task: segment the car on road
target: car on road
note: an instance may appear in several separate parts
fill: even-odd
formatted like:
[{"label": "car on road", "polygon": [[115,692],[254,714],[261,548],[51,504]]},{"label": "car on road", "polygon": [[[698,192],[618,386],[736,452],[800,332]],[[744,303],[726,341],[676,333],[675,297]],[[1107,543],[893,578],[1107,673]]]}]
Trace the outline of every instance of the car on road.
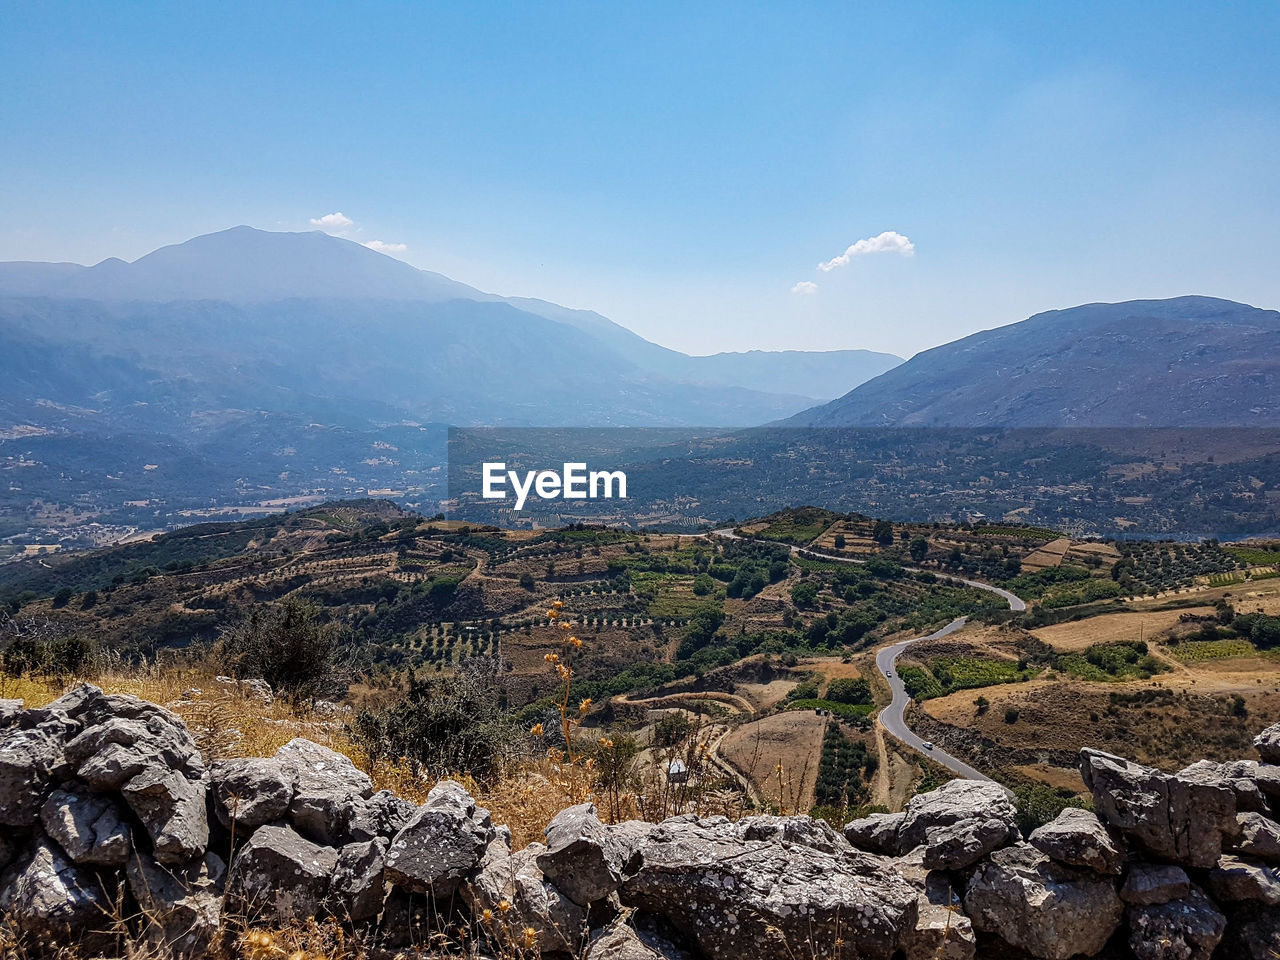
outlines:
[{"label": "car on road", "polygon": [[930,741],[923,741],[922,745],[925,750],[933,750],[934,744]]}]

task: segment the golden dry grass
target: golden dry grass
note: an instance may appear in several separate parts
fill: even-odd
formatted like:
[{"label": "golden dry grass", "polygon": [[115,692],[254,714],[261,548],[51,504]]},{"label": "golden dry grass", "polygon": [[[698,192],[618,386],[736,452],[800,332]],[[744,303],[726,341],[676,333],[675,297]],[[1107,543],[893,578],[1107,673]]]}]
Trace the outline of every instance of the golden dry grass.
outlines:
[{"label": "golden dry grass", "polygon": [[742,725],[725,737],[720,746],[720,755],[755,784],[764,798],[785,813],[807,812],[812,805],[827,720],[810,711],[792,711],[773,715]]},{"label": "golden dry grass", "polygon": [[1183,613],[1204,614],[1213,612],[1211,607],[1196,607],[1188,609],[1168,610],[1149,610],[1101,615],[1077,621],[1058,624],[1033,630],[1033,635],[1058,650],[1065,652],[1081,651],[1093,644],[1145,640],[1152,643],[1161,634],[1177,624]]}]

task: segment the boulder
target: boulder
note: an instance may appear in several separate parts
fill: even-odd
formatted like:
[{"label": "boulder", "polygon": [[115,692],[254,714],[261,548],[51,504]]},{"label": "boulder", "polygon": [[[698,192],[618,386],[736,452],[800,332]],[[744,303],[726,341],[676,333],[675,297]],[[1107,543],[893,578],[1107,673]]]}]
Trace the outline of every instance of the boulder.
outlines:
[{"label": "boulder", "polygon": [[1219,763],[1208,760],[1200,760],[1179,771],[1178,777],[1188,781],[1211,785],[1224,785],[1235,794],[1237,810],[1256,811],[1267,811],[1267,805],[1257,781],[1256,771],[1259,765],[1252,761],[1238,761],[1227,763]]},{"label": "boulder", "polygon": [[1057,862],[1092,869],[1097,873],[1119,875],[1126,856],[1094,813],[1086,810],[1068,807],[1064,809],[1055,820],[1036,829],[1029,837],[1030,844]]},{"label": "boulder", "polygon": [[892,861],[856,851],[830,854],[805,846],[744,839],[736,826],[723,818],[697,819],[680,816],[655,827],[644,840],[639,868],[619,889],[623,904],[664,919],[675,931],[691,940],[709,960],[743,957],[743,944],[750,944],[751,957],[761,960],[830,955],[839,940],[843,954],[865,960],[889,960],[898,948],[904,932],[916,927],[917,892],[892,870]]},{"label": "boulder", "polygon": [[355,800],[372,796],[372,784],[368,776],[356,768],[348,758],[319,744],[302,738],[295,738],[278,750],[274,756],[293,777],[295,788],[288,812],[288,819],[299,832],[315,842],[333,846],[340,845],[348,841],[347,826]]},{"label": "boulder", "polygon": [[1112,881],[1089,870],[1081,870],[1058,864],[1027,843],[995,851],[973,874],[964,895],[964,907],[974,926],[1041,960],[1064,960],[1077,955],[1090,956],[1100,951],[1120,924],[1123,908]]},{"label": "boulder", "polygon": [[20,715],[23,710],[24,702],[19,699],[0,699],[0,728],[8,727],[16,724]]},{"label": "boulder", "polygon": [[1005,845],[1011,838],[1009,824],[1002,820],[985,818],[970,818],[943,825],[930,827],[927,831],[923,855],[923,865],[928,869],[960,870],[970,866],[997,849]]},{"label": "boulder", "polygon": [[1280,862],[1280,824],[1256,812],[1245,812],[1237,815],[1238,833],[1231,846],[1233,850],[1249,857],[1270,862]]},{"label": "boulder", "polygon": [[178,960],[198,960],[207,956],[220,924],[223,886],[226,878],[225,864],[213,852],[182,866],[166,867],[139,850],[129,858],[127,876],[130,889],[139,906],[146,937],[160,955]]},{"label": "boulder", "polygon": [[1005,823],[1010,840],[1016,835],[1016,810],[1003,788],[991,781],[953,780],[932,791],[913,797],[908,804],[898,831],[899,850],[906,851],[927,842],[929,828],[948,826],[963,820],[997,821]]},{"label": "boulder", "polygon": [[67,856],[77,863],[107,866],[125,866],[133,846],[131,830],[114,802],[106,796],[93,794],[83,788],[78,790],[60,789],[54,791],[42,807],[40,820],[47,835],[58,843]]},{"label": "boulder", "polygon": [[0,879],[0,914],[20,938],[44,946],[78,944],[87,954],[99,949],[105,950],[112,942],[109,930],[112,904],[110,898],[97,881],[93,872],[80,869],[66,857],[53,842],[43,838],[38,840],[29,854],[10,867]]},{"label": "boulder", "polygon": [[396,796],[388,790],[382,790],[367,798],[354,798],[348,814],[346,832],[352,842],[371,840],[380,837],[389,840],[396,835],[417,811],[417,805]]},{"label": "boulder", "polygon": [[574,902],[584,906],[607,897],[618,889],[626,878],[633,874],[638,864],[639,843],[629,842],[629,838],[648,834],[648,826],[640,833],[629,833],[627,828],[622,829],[607,827],[598,819],[595,807],[588,802],[562,810],[546,828],[547,849],[538,855],[537,864],[542,873]]},{"label": "boulder", "polygon": [[18,828],[32,827],[38,819],[42,806],[63,766],[63,749],[58,738],[43,729],[26,729],[10,726],[0,730],[0,825]]},{"label": "boulder", "polygon": [[1120,891],[1121,899],[1132,905],[1156,905],[1185,898],[1189,895],[1191,888],[1189,877],[1183,869],[1175,865],[1138,863],[1131,866]]},{"label": "boulder", "polygon": [[1121,831],[1155,857],[1202,868],[1212,867],[1222,850],[1223,834],[1231,835],[1236,829],[1235,793],[1227,784],[1201,781],[1163,774],[1159,771],[1100,751],[1086,749],[1081,751],[1080,771],[1086,785],[1091,791],[1098,814],[1110,826]]},{"label": "boulder", "polygon": [[743,840],[773,841],[790,844],[796,844],[829,853],[844,852],[850,849],[850,843],[826,821],[805,816],[755,816],[738,821]]},{"label": "boulder", "polygon": [[386,895],[385,869],[388,840],[378,837],[346,845],[339,852],[336,866],[329,887],[329,909],[335,916],[352,923],[360,923],[376,918],[382,910]]},{"label": "boulder", "polygon": [[295,774],[292,767],[277,758],[239,758],[215,762],[211,765],[209,786],[216,817],[224,828],[231,829],[233,824],[238,837],[246,836],[258,827],[283,818],[288,812],[295,791]]},{"label": "boulder", "polygon": [[456,892],[460,883],[477,867],[494,833],[486,811],[482,814],[463,787],[449,780],[432,790],[426,802],[394,836],[387,855],[386,876],[391,883],[408,891],[432,894],[437,902],[445,900]]},{"label": "boulder", "polygon": [[1252,904],[1232,911],[1223,942],[1219,949],[1220,960],[1275,960],[1280,953],[1280,909]]},{"label": "boulder", "polygon": [[1208,874],[1208,884],[1213,895],[1219,902],[1236,902],[1255,901],[1270,906],[1280,906],[1280,868],[1259,861],[1225,854]]},{"label": "boulder", "polygon": [[150,834],[154,855],[159,862],[167,864],[184,863],[202,854],[208,845],[209,829],[207,814],[206,783],[202,780],[192,780],[178,771],[152,767],[136,775],[125,784],[120,793]]},{"label": "boulder", "polygon": [[867,817],[849,822],[843,829],[844,836],[851,845],[859,849],[879,854],[894,855],[899,852],[898,833],[906,813],[874,814]]},{"label": "boulder", "polygon": [[331,877],[336,869],[339,856],[337,850],[312,843],[288,826],[267,825],[258,829],[233,858],[229,880],[229,895],[243,912],[270,922],[287,922],[315,917],[324,905]]},{"label": "boulder", "polygon": [[1280,764],[1280,722],[1265,729],[1255,737],[1253,743],[1264,764]]},{"label": "boulder", "polygon": [[597,931],[591,936],[582,960],[683,960],[688,954],[656,936],[638,931],[619,917]]},{"label": "boulder", "polygon": [[924,847],[919,847],[895,861],[898,871],[917,892],[917,918],[914,929],[904,933],[902,945],[906,960],[973,960],[976,955],[976,936],[969,918],[965,915],[951,878],[945,873],[927,868],[923,861]]},{"label": "boulder", "polygon": [[489,844],[476,875],[463,889],[463,896],[471,910],[472,916],[479,919],[488,939],[518,955],[531,948],[543,953],[563,952],[576,956],[580,953],[587,926],[586,910],[545,880],[537,864],[537,857],[547,849],[537,842],[513,854],[503,839],[496,839]]},{"label": "boulder", "polygon": [[1226,930],[1228,920],[1198,888],[1191,888],[1186,897],[1157,904],[1128,907],[1129,944],[1136,960],[1209,960]]}]

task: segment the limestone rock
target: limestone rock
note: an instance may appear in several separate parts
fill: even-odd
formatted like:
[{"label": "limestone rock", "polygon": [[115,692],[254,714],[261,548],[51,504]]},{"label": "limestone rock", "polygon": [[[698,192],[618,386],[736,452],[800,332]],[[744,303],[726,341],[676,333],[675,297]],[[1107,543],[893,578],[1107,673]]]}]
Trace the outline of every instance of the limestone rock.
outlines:
[{"label": "limestone rock", "polygon": [[946,873],[927,868],[923,861],[925,847],[919,847],[895,861],[898,871],[917,892],[917,918],[914,929],[905,933],[902,945],[907,960],[973,960],[976,955],[976,936],[971,922],[962,909],[959,893]]},{"label": "limestone rock", "polygon": [[120,812],[108,797],[91,793],[84,789],[74,790],[58,789],[51,794],[41,810],[41,820],[44,830],[75,863],[108,866],[125,866],[132,848],[131,828],[121,818]]},{"label": "limestone rock", "polygon": [[213,852],[182,866],[165,867],[143,852],[137,852],[129,858],[127,874],[130,889],[140,908],[147,939],[164,955],[179,960],[199,960],[207,955],[220,925],[223,886],[226,878],[225,864]]},{"label": "limestone rock", "polygon": [[1078,870],[1055,863],[1028,843],[996,851],[974,871],[964,896],[964,907],[976,929],[996,935],[1012,946],[1043,960],[1064,960],[1077,955],[1091,956],[1101,950],[1120,923],[1123,907],[1112,881],[1087,870]]},{"label": "limestone rock", "polygon": [[354,842],[371,840],[380,837],[388,840],[394,837],[418,810],[415,804],[397,797],[389,791],[383,789],[367,799],[355,797],[350,808],[346,828],[347,835]]},{"label": "limestone rock", "polygon": [[1266,811],[1267,806],[1257,781],[1256,771],[1258,764],[1251,761],[1240,761],[1228,763],[1218,763],[1208,760],[1200,760],[1179,771],[1178,777],[1185,780],[1204,784],[1225,786],[1235,794],[1237,810],[1254,811]]},{"label": "limestone rock", "polygon": [[258,829],[235,856],[229,873],[230,895],[245,913],[271,921],[287,922],[316,916],[324,905],[331,877],[337,866],[339,852],[310,842],[288,826],[267,825]]},{"label": "limestone rock", "polygon": [[1100,874],[1120,874],[1125,856],[1096,815],[1086,810],[1068,807],[1064,809],[1055,820],[1033,831],[1029,838],[1030,844],[1054,860],[1065,864],[1089,868]]},{"label": "limestone rock", "polygon": [[851,848],[849,842],[826,821],[805,816],[756,816],[738,821],[741,835],[744,840],[772,841],[809,847],[827,853],[845,852]]},{"label": "limestone rock", "polygon": [[1257,861],[1231,855],[1224,855],[1209,873],[1208,880],[1210,891],[1219,902],[1232,902],[1255,901],[1271,906],[1280,905],[1280,868]]},{"label": "limestone rock", "polygon": [[477,866],[494,834],[493,827],[483,825],[488,813],[477,819],[479,808],[459,784],[447,782],[432,790],[426,802],[393,838],[387,855],[386,876],[391,883],[409,891],[432,894],[438,902],[455,894],[459,885]]},{"label": "limestone rock", "polygon": [[152,767],[134,776],[121,790],[121,794],[143,824],[151,838],[154,855],[159,862],[169,864],[184,863],[202,854],[208,845],[209,831],[207,816],[206,785],[203,780],[192,781],[180,772]]},{"label": "limestone rock", "polygon": [[1255,737],[1253,743],[1264,764],[1280,764],[1280,722],[1268,727]]},{"label": "limestone rock", "polygon": [[384,838],[378,837],[371,840],[348,844],[340,850],[329,889],[330,911],[338,917],[353,923],[359,923],[373,919],[381,912],[386,896],[385,866],[388,843]]},{"label": "limestone rock", "polygon": [[850,844],[859,849],[880,854],[893,855],[899,853],[898,833],[906,813],[874,814],[846,824],[843,830],[844,835]]},{"label": "limestone rock", "polygon": [[1190,894],[1191,886],[1187,873],[1180,867],[1173,865],[1144,863],[1131,865],[1120,892],[1121,899],[1132,905],[1156,905],[1185,898]]},{"label": "limestone rock", "polygon": [[1002,787],[994,783],[968,780],[952,780],[933,791],[915,796],[909,802],[898,832],[899,850],[906,851],[927,842],[929,828],[948,826],[963,820],[988,820],[1004,822],[1012,840],[1016,827],[1016,810]]},{"label": "limestone rock", "polygon": [[587,911],[545,880],[536,860],[546,848],[536,842],[513,854],[502,839],[496,839],[490,844],[475,876],[462,892],[474,917],[482,918],[482,926],[488,938],[518,952],[527,947],[526,930],[535,930],[534,946],[542,953],[564,952],[577,956],[586,931]]},{"label": "limestone rock", "polygon": [[291,767],[276,758],[240,758],[214,762],[210,768],[210,788],[215,814],[224,828],[231,829],[233,822],[238,836],[244,836],[261,826],[283,818],[288,811],[294,795],[295,773]]},{"label": "limestone rock", "polygon": [[1198,888],[1192,888],[1186,897],[1159,904],[1132,906],[1127,910],[1130,930],[1129,943],[1136,960],[1209,960],[1226,930],[1228,920]]},{"label": "limestone rock", "polygon": [[1008,842],[1010,838],[1010,825],[1003,820],[986,818],[969,818],[949,824],[930,827],[927,831],[923,857],[924,866],[930,869],[959,870],[970,866]]},{"label": "limestone rock", "polygon": [[1246,856],[1270,862],[1280,862],[1280,824],[1254,811],[1237,814],[1238,834],[1232,845],[1233,849]]},{"label": "limestone rock", "polygon": [[60,945],[80,944],[88,952],[111,943],[109,932],[111,902],[91,872],[79,869],[50,841],[41,838],[27,856],[9,868],[0,880],[0,912],[18,935],[41,944]]},{"label": "limestone rock", "polygon": [[43,729],[23,729],[10,726],[0,730],[0,825],[20,828],[29,827],[35,824],[56,775],[63,763],[63,749],[58,739]]},{"label": "limestone rock", "polygon": [[4,728],[16,724],[19,716],[22,712],[24,703],[21,699],[0,699],[0,728]]},{"label": "limestone rock", "polygon": [[288,770],[292,771],[295,787],[288,813],[289,820],[299,832],[316,842],[328,845],[340,845],[348,840],[347,823],[355,798],[369,798],[373,792],[370,778],[355,767],[348,758],[314,742],[301,738],[296,738],[277,750],[275,757]]},{"label": "limestone rock", "polygon": [[582,804],[562,810],[546,828],[547,849],[538,856],[537,864],[542,873],[574,902],[584,906],[607,897],[618,889],[626,878],[633,874],[638,864],[638,845],[626,841],[626,832],[602,825],[592,804]]}]

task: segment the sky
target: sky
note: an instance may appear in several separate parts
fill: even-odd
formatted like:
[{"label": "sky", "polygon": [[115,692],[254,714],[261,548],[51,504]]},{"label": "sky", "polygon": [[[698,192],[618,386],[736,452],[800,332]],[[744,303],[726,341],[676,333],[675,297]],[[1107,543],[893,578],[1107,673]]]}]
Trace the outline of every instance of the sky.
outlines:
[{"label": "sky", "polygon": [[3,3],[0,14],[0,260],[132,260],[159,246],[243,223],[270,230],[328,229],[485,290],[594,309],[657,342],[696,354],[723,350],[872,348],[905,356],[967,334],[1074,304],[1203,293],[1280,309],[1280,3],[1247,3],[747,3],[727,4]]}]

